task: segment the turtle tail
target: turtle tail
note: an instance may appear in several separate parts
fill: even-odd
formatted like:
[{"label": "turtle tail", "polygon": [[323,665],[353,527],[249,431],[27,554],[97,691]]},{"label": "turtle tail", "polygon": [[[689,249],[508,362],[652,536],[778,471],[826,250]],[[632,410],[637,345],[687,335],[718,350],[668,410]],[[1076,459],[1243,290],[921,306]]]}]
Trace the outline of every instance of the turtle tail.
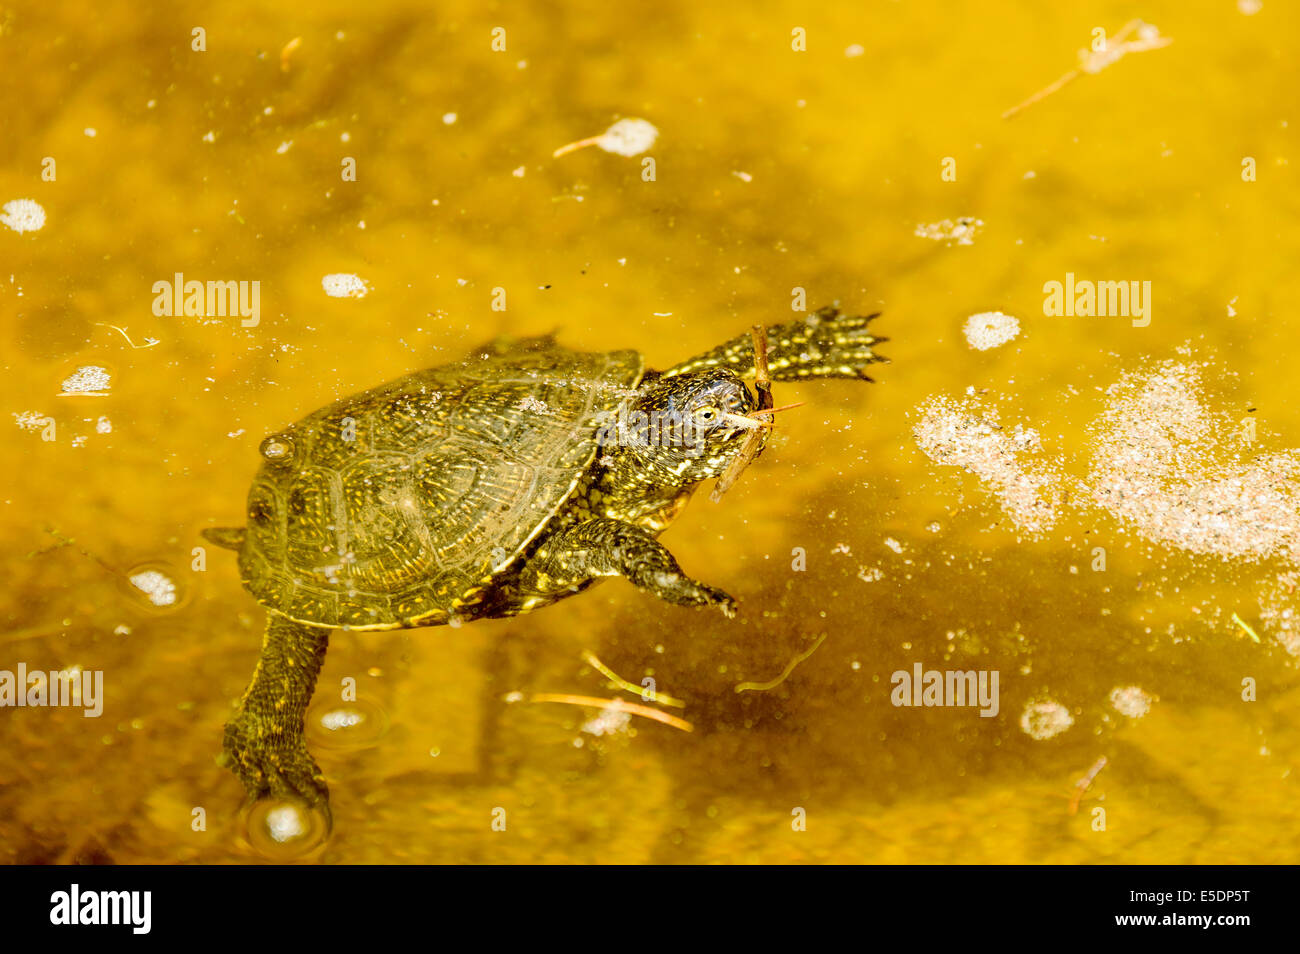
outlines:
[{"label": "turtle tail", "polygon": [[201,536],[210,542],[221,547],[237,551],[241,549],[245,536],[245,527],[217,527],[215,528],[208,528],[201,531]]}]

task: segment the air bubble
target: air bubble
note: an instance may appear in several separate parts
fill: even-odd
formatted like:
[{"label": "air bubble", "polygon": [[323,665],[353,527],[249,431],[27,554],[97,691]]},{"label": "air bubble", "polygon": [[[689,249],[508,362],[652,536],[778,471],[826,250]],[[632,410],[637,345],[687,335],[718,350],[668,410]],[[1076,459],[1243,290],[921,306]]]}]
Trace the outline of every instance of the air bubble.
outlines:
[{"label": "air bubble", "polygon": [[280,435],[271,435],[262,441],[259,447],[259,452],[267,461],[283,461],[292,457],[294,449],[292,441],[287,437]]},{"label": "air bubble", "polygon": [[151,561],[138,564],[125,571],[121,578],[121,586],[132,605],[151,614],[164,614],[173,612],[185,605],[190,598],[190,588],[178,572],[168,563],[161,561]]},{"label": "air bubble", "polygon": [[349,702],[318,702],[309,709],[306,719],[306,729],[309,742],[324,749],[351,750],[374,746],[387,731],[390,723],[386,712],[376,703],[363,699]]},{"label": "air bubble", "polygon": [[58,395],[64,397],[106,397],[111,395],[113,383],[117,375],[115,367],[103,363],[93,364],[80,362],[65,366],[58,376],[59,386]]},{"label": "air bubble", "polygon": [[257,801],[244,812],[242,819],[244,834],[249,844],[262,856],[279,861],[301,860],[324,846],[332,831],[332,818],[326,805],[313,807],[301,801],[271,798]]}]

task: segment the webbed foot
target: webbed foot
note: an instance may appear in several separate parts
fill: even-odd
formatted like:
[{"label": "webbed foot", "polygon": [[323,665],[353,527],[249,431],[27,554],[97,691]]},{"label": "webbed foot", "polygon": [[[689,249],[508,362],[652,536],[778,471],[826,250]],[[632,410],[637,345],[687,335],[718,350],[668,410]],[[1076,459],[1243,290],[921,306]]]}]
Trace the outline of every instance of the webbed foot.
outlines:
[{"label": "webbed foot", "polygon": [[223,753],[219,761],[240,779],[251,802],[268,797],[302,801],[314,807],[328,804],[329,792],[320,769],[308,750],[305,739],[300,732],[287,734],[242,710],[238,715],[225,726]]},{"label": "webbed foot", "polygon": [[307,748],[304,736],[304,718],[328,645],[328,630],[270,614],[260,660],[235,716],[225,727],[221,763],[240,777],[251,802],[268,796],[289,799],[300,799],[313,806],[327,804],[329,792],[319,768]]},{"label": "webbed foot", "polygon": [[866,373],[869,365],[887,360],[874,351],[874,346],[887,339],[873,336],[868,329],[869,324],[878,314],[862,316],[844,315],[831,306],[821,309],[804,320],[777,326],[769,330],[769,366],[772,378],[780,382],[814,378],[855,378],[871,380]]}]

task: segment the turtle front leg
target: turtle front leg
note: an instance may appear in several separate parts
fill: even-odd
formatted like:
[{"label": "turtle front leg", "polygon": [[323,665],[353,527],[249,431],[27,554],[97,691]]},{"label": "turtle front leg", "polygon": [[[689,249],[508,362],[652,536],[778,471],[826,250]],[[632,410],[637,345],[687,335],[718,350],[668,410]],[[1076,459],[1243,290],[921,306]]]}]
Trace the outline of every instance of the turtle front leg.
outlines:
[{"label": "turtle front leg", "polygon": [[[888,339],[871,335],[867,326],[878,314],[863,316],[842,315],[836,308],[826,307],[803,319],[768,327],[768,362],[772,380],[791,381],[813,378],[842,378],[871,380],[865,373],[870,364],[888,360],[873,351],[873,346]],[[712,367],[727,367],[742,376],[754,377],[755,371],[752,337],[747,333],[664,372],[665,377]]]},{"label": "turtle front leg", "polygon": [[252,679],[232,720],[225,727],[222,763],[238,776],[252,801],[269,795],[279,798],[298,798],[315,807],[328,802],[328,789],[319,768],[307,749],[304,735],[305,713],[328,647],[328,630],[295,622],[275,614],[270,614],[261,655]]},{"label": "turtle front leg", "polygon": [[721,590],[686,576],[671,553],[648,532],[629,523],[607,518],[595,518],[560,531],[543,541],[521,570],[518,584],[525,601],[529,595],[552,599],[599,577],[622,576],[641,589],[670,603],[686,606],[716,606],[729,618],[736,614],[736,600]]}]

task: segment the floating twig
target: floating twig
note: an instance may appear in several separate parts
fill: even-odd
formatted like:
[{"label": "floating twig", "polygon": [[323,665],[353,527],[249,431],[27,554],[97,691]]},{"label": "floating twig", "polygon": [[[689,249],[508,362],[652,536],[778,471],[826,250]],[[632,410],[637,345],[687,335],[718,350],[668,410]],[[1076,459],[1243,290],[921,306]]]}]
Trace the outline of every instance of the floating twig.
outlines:
[{"label": "floating twig", "polygon": [[810,648],[792,658],[780,675],[774,679],[764,683],[744,682],[736,685],[734,691],[738,693],[746,691],[766,691],[774,688],[784,682],[798,665],[812,655],[820,646],[828,634],[823,633]]},{"label": "floating twig", "polygon": [[807,402],[796,402],[768,409],[758,409],[752,412],[750,416],[769,415],[779,412],[804,406]]},{"label": "floating twig", "polygon": [[624,711],[660,722],[687,732],[693,732],[693,724],[685,720],[637,703],[630,703],[618,698],[610,699],[579,695],[552,693],[538,693],[527,697],[534,702],[549,702],[590,707],[606,710]]},{"label": "floating twig", "polygon": [[638,695],[646,701],[658,703],[678,708],[685,708],[684,702],[668,695],[648,688],[636,685],[623,679],[606,666],[590,651],[583,651],[583,660],[598,671],[619,688]]},{"label": "floating twig", "polygon": [[66,631],[66,621],[63,623],[32,626],[14,630],[0,632],[0,644],[9,644],[28,639],[48,637]]},{"label": "floating twig", "polygon": [[279,59],[281,71],[287,73],[290,69],[290,59],[292,55],[302,43],[302,36],[291,38],[280,51]]},{"label": "floating twig", "polygon": [[145,337],[146,344],[140,345],[135,344],[124,328],[112,324],[101,322],[95,322],[96,325],[110,328],[120,333],[127,341],[131,348],[136,349],[144,349],[152,347],[159,343],[159,339]]},{"label": "floating twig", "polygon": [[1108,763],[1108,759],[1103,755],[1093,764],[1086,774],[1075,783],[1073,794],[1069,802],[1069,815],[1076,815],[1081,799],[1091,786],[1096,777]]},{"label": "floating twig", "polygon": [[607,152],[629,157],[637,155],[651,148],[657,138],[658,130],[646,120],[633,118],[625,118],[614,123],[602,134],[578,140],[560,147],[553,151],[553,158],[558,158],[571,152],[594,145]]},{"label": "floating twig", "polygon": [[1237,623],[1252,639],[1256,643],[1262,642],[1254,629],[1241,619],[1236,612],[1232,612],[1232,620]]},{"label": "floating twig", "polygon": [[[1004,112],[1000,118],[1007,119],[1056,92],[1081,75],[1098,73],[1127,54],[1161,48],[1173,42],[1171,38],[1160,36],[1158,28],[1139,20],[1133,20],[1126,24],[1112,37],[1104,38],[1101,50],[1087,49],[1078,51],[1079,65],[1024,101]],[[1136,31],[1138,38],[1134,40],[1125,39]]]}]

